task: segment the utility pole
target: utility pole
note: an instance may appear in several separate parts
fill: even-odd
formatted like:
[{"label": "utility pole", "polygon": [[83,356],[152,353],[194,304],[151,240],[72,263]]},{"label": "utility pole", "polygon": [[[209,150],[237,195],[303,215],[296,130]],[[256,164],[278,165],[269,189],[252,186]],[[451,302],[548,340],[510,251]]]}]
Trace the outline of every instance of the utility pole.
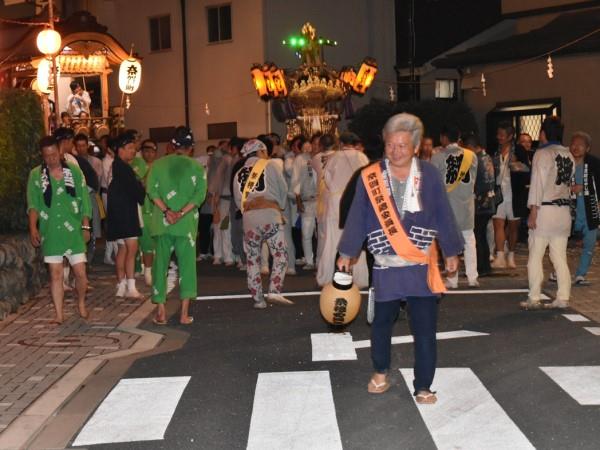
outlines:
[{"label": "utility pole", "polygon": [[[53,90],[54,98],[54,118],[55,126],[58,126],[60,114],[59,102],[58,83],[58,72],[56,55],[52,55],[52,72],[54,88]],[[53,0],[48,0],[48,5],[49,25],[52,30],[54,30],[54,17]]]},{"label": "utility pole", "polygon": [[416,46],[414,17],[415,15],[415,11],[414,0],[409,0],[409,12],[408,16],[409,28],[409,37],[408,41],[409,49],[409,75],[410,79],[409,90],[409,97],[410,101],[416,101],[416,93],[415,60],[415,53]]}]

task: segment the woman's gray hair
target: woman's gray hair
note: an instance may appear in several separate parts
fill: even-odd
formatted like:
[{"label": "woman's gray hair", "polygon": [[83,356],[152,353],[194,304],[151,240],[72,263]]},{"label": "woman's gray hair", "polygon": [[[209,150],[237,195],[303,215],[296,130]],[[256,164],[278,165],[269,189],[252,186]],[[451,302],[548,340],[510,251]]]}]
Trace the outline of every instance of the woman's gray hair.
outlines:
[{"label": "woman's gray hair", "polygon": [[412,134],[412,142],[414,147],[416,147],[420,144],[424,131],[424,127],[422,121],[417,116],[406,113],[401,113],[392,116],[387,121],[382,131],[384,140],[385,140],[386,136],[393,133],[402,132],[408,132]]},{"label": "woman's gray hair", "polygon": [[591,147],[592,140],[591,135],[587,133],[582,131],[577,131],[572,134],[571,141],[572,141],[576,138],[580,138],[584,140],[588,149]]}]

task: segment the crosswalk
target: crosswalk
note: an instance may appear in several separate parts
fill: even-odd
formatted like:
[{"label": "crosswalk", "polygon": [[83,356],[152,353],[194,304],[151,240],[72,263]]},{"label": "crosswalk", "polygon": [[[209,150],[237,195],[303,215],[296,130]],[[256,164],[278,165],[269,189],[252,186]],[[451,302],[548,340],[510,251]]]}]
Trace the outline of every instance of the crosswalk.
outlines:
[{"label": "crosswalk", "polygon": [[[273,371],[256,373],[256,384],[243,387],[249,395],[247,422],[243,426],[247,432],[247,441],[237,442],[236,448],[245,445],[248,450],[307,449],[342,450],[348,441],[344,438],[355,431],[348,428],[347,413],[340,404],[350,396],[356,400],[356,408],[369,408],[382,399],[357,394],[355,387],[348,388],[348,373],[338,368],[367,357],[368,352],[356,352],[370,346],[369,340],[354,340],[350,332],[342,333],[317,333],[310,336],[311,349],[306,352],[320,370]],[[403,382],[385,395],[403,417],[420,417],[422,422],[403,432],[419,434],[426,430],[435,446],[440,450],[499,449],[522,450],[535,448],[536,436],[531,431],[531,423],[524,417],[537,415],[540,404],[519,402],[520,386],[514,385],[514,392],[499,394],[497,383],[481,372],[481,367],[438,367],[432,388],[438,391],[438,402],[434,405],[419,405],[411,399],[413,375],[412,368],[402,368],[397,373]],[[73,441],[73,447],[113,444],[110,448],[144,448],[120,446],[124,444],[165,439],[165,448],[169,448],[169,428],[178,409],[183,410],[183,394],[189,384],[203,382],[193,376],[122,379],[101,404]],[[600,365],[575,365],[572,361],[563,365],[535,365],[527,376],[536,379],[536,390],[543,384],[545,393],[561,391],[571,413],[578,408],[587,408],[585,414],[600,414]],[[437,333],[438,340],[466,339],[470,342],[486,342],[494,337],[496,332],[485,333],[480,331],[455,330]],[[560,319],[592,334],[600,335],[600,327],[584,326],[593,323],[583,315],[565,313]],[[393,344],[408,344],[412,342],[412,335],[393,337]],[[234,401],[224,407],[235,409],[243,406]],[[366,391],[366,379],[360,387]],[[545,432],[552,433],[556,431],[550,428]]]},{"label": "crosswalk", "polygon": [[[289,449],[342,450],[342,435],[338,422],[330,371],[316,371],[272,372],[258,374],[249,426],[247,450]],[[438,450],[471,449],[497,449],[526,450],[535,448],[518,425],[500,405],[471,368],[437,368],[433,389],[439,390],[438,401],[435,405],[410,405],[398,403],[399,408],[413,407],[421,416]],[[163,439],[190,377],[122,379],[88,421],[73,443],[74,447],[101,444],[133,442]],[[581,406],[600,406],[600,366],[558,367],[538,368]],[[412,391],[413,369],[399,369],[408,393]]]}]

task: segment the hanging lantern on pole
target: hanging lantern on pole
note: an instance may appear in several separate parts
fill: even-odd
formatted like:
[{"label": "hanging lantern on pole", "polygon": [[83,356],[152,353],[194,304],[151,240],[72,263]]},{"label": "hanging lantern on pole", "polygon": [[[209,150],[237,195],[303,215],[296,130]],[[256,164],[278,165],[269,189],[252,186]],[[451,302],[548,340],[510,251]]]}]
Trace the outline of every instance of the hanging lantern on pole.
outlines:
[{"label": "hanging lantern on pole", "polygon": [[130,56],[129,58],[125,60],[120,64],[119,75],[119,87],[126,96],[126,108],[129,109],[131,102],[129,96],[138,90],[141,82],[142,68],[140,62],[136,59]]},{"label": "hanging lantern on pole", "polygon": [[285,75],[282,69],[278,68],[274,64],[271,69],[272,76],[274,83],[276,89],[279,97],[287,97],[288,92],[285,79]]},{"label": "hanging lantern on pole", "polygon": [[378,70],[376,61],[372,58],[365,58],[360,68],[355,80],[353,84],[353,90],[358,94],[364,94],[371,85]]},{"label": "hanging lantern on pole", "polygon": [[[44,94],[48,94],[54,90],[54,80],[52,68],[53,60],[46,58],[40,59],[37,69],[37,89]],[[56,62],[56,73],[57,79],[60,75],[60,67]]]},{"label": "hanging lantern on pole", "polygon": [[260,98],[264,100],[268,100],[268,94],[267,90],[266,81],[261,65],[256,64],[251,67],[251,74],[254,86]]},{"label": "hanging lantern on pole", "polygon": [[353,67],[351,66],[344,66],[341,70],[339,76],[340,80],[349,88],[353,88],[352,87],[356,79],[356,73]]},{"label": "hanging lantern on pole", "polygon": [[265,63],[262,68],[263,74],[265,79],[268,96],[275,99],[278,95],[278,91],[273,76],[274,70],[271,70],[277,67],[271,63]]},{"label": "hanging lantern on pole", "polygon": [[58,54],[61,48],[61,37],[59,33],[53,29],[43,29],[37,36],[36,42],[37,46],[41,53],[47,56],[50,56]]}]

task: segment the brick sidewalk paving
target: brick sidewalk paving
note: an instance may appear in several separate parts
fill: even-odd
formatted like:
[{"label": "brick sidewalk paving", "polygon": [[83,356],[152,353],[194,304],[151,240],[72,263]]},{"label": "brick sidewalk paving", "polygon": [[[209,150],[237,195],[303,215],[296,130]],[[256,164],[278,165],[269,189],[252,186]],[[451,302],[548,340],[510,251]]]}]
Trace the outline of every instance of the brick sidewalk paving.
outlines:
[{"label": "brick sidewalk paving", "polygon": [[[591,319],[600,322],[600,259],[597,255],[600,249],[596,248],[592,264],[586,279],[591,282],[591,286],[573,286],[571,290],[571,298],[570,307]],[[494,269],[496,276],[481,278],[481,289],[496,288],[527,288],[528,284],[527,275],[527,266],[528,252],[525,244],[518,244],[515,254],[516,258],[517,269]],[[547,253],[544,259],[544,271],[545,281],[543,285],[543,291],[553,299],[557,288],[556,283],[547,281],[553,268]],[[572,278],[578,263],[581,252],[581,246],[575,242],[570,242],[568,250],[568,260]]]},{"label": "brick sidewalk paving", "polygon": [[[47,286],[37,297],[30,300],[20,311],[0,324],[0,431],[4,429],[51,386],[84,358],[130,349],[140,337],[118,329],[119,324],[139,308],[144,302],[115,298],[115,277],[111,267],[98,265],[89,275],[90,283],[94,289],[88,292],[87,305],[91,316],[88,323],[79,317],[75,300],[72,294],[65,293],[65,322],[60,326],[48,323],[54,318],[54,310]],[[138,282],[139,289],[144,282]]]}]

